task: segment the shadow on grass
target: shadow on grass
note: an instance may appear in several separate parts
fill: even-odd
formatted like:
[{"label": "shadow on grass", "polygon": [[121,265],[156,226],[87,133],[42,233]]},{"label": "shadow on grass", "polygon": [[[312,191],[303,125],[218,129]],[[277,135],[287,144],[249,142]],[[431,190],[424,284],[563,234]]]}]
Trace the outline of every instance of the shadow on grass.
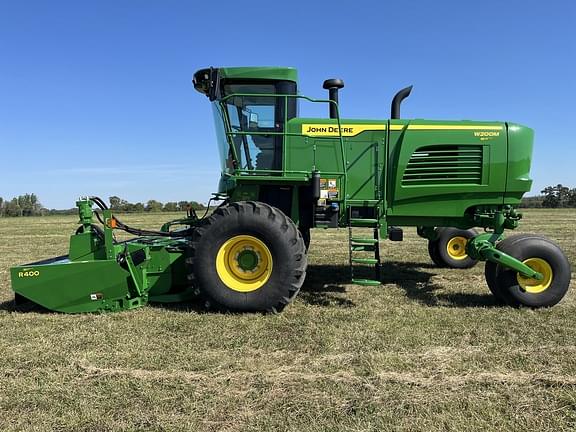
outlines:
[{"label": "shadow on grass", "polygon": [[[381,283],[395,285],[404,291],[406,297],[427,306],[439,306],[465,308],[486,307],[497,307],[501,306],[490,293],[449,293],[441,292],[443,287],[432,281],[432,277],[437,274],[426,270],[436,268],[433,264],[409,262],[392,262],[383,263],[381,269]],[[311,305],[348,307],[355,307],[355,303],[345,297],[346,285],[350,283],[350,275],[348,267],[344,265],[309,265],[306,280],[299,295],[299,299]],[[372,274],[369,269],[358,268],[364,275],[370,278]]]},{"label": "shadow on grass", "polygon": [[[410,262],[387,262],[382,265],[381,280],[383,284],[395,284],[404,291],[407,297],[428,306],[440,306],[466,308],[469,307],[497,307],[501,306],[495,299],[493,295],[489,293],[484,294],[468,293],[452,293],[436,292],[444,288],[430,279],[437,274],[422,270],[423,268],[430,269],[435,269],[435,265]],[[466,270],[459,270],[455,269],[451,271],[461,272]]]},{"label": "shadow on grass", "polygon": [[350,276],[348,267],[341,265],[308,265],[306,279],[297,298],[310,305],[323,306],[352,307],[356,304],[345,297],[345,288],[344,284],[350,283]]},{"label": "shadow on grass", "polygon": [[45,313],[56,313],[28,300],[22,298],[17,301],[15,299],[4,301],[0,303],[0,311],[15,312]]}]

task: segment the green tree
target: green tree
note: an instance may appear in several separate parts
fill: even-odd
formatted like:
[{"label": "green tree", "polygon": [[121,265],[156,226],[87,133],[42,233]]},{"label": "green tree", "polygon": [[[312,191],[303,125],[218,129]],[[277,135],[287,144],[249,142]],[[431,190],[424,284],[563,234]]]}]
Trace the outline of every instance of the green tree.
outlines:
[{"label": "green tree", "polygon": [[204,210],[205,208],[206,207],[202,204],[195,201],[191,201],[189,204],[193,210]]},{"label": "green tree", "polygon": [[162,211],[163,205],[161,202],[154,200],[149,200],[146,205],[145,210],[149,212],[158,212]]},{"label": "green tree", "polygon": [[574,188],[569,191],[567,201],[567,206],[572,208],[576,207],[576,188]]},{"label": "green tree", "polygon": [[542,191],[544,195],[544,199],[542,202],[542,207],[553,208],[563,207],[567,207],[571,199],[571,193],[570,189],[565,186],[559,184],[555,186],[549,186]]},{"label": "green tree", "polygon": [[0,198],[0,216],[1,218],[4,214],[4,200],[1,196]]},{"label": "green tree", "polygon": [[554,186],[549,186],[540,192],[544,194],[544,198],[542,202],[542,206],[548,208],[553,208],[564,207],[568,206],[570,199],[570,189],[560,184]]},{"label": "green tree", "polygon": [[109,199],[110,205],[110,209],[116,211],[125,211],[129,210],[127,208],[129,204],[129,202],[117,196],[110,196]]},{"label": "green tree", "polygon": [[36,194],[32,193],[33,194],[26,194],[25,197],[25,209],[28,215],[32,215],[36,216],[41,214],[42,206]]},{"label": "green tree", "polygon": [[12,200],[6,203],[5,204],[5,215],[14,217],[17,216],[21,216],[21,208],[18,201],[18,198],[13,198]]},{"label": "green tree", "polygon": [[530,196],[528,197],[523,197],[521,203],[519,207],[524,208],[541,208],[542,206],[543,197],[541,196]]},{"label": "green tree", "polygon": [[178,210],[178,204],[175,202],[166,202],[168,203],[164,204],[163,211],[168,212],[174,212]]},{"label": "green tree", "polygon": [[134,212],[143,212],[145,211],[145,207],[143,203],[138,202],[138,203],[133,204],[133,208],[132,206]]}]

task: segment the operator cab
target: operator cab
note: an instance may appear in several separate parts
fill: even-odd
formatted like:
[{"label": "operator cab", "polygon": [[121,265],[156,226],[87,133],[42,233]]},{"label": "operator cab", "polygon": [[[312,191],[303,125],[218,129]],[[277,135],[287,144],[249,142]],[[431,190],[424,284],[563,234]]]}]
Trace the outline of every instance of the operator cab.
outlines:
[{"label": "operator cab", "polygon": [[297,95],[297,78],[296,69],[290,68],[255,67],[241,67],[237,68],[212,68],[199,70],[194,74],[193,83],[196,90],[208,96],[212,103],[222,171],[229,172],[240,170],[240,174],[250,174],[258,171],[257,175],[270,175],[282,173],[283,165],[283,136],[285,122],[297,116],[297,99],[288,95]]}]

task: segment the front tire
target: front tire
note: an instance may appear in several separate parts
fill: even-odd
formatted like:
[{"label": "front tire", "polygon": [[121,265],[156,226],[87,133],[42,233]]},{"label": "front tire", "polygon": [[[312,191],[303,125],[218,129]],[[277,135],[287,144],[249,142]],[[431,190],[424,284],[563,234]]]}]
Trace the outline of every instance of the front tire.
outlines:
[{"label": "front tire", "polygon": [[504,245],[504,241],[500,243],[498,249],[505,253],[516,258],[535,270],[543,274],[544,279],[540,281],[522,276],[514,270],[498,266],[494,273],[494,278],[492,282],[506,303],[512,306],[526,306],[534,308],[549,307],[558,303],[566,294],[570,285],[571,273],[570,263],[560,248],[554,243],[546,238],[535,236],[524,236],[511,240]]},{"label": "front tire", "polygon": [[307,262],[304,240],[293,222],[278,209],[261,202],[236,202],[227,206],[219,208],[208,218],[204,224],[195,230],[190,247],[188,260],[189,276],[205,306],[221,310],[244,312],[279,312],[296,297],[305,279]]},{"label": "front tire", "polygon": [[[499,285],[497,283],[497,275],[501,268],[499,265],[491,261],[486,261],[484,272],[487,285],[490,291],[494,296],[498,303],[505,303],[504,295],[501,293]],[[505,249],[510,251],[514,243],[519,240],[530,237],[535,237],[535,234],[516,234],[508,237],[496,244],[496,249],[503,251]]]}]

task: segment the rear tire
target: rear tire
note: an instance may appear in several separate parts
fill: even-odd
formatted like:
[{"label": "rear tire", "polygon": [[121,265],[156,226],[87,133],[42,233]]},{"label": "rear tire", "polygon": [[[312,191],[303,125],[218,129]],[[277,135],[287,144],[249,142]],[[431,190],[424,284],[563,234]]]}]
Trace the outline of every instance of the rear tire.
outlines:
[{"label": "rear tire", "polygon": [[434,263],[440,267],[463,269],[471,268],[477,264],[478,260],[473,259],[466,254],[465,247],[468,240],[478,235],[477,231],[473,229],[465,230],[449,227],[443,227],[438,229],[438,235],[437,240],[429,241],[428,248],[430,257]]},{"label": "rear tire", "polygon": [[278,209],[261,202],[237,202],[217,209],[203,224],[195,230],[190,246],[187,262],[189,266],[189,278],[206,307],[229,311],[246,312],[279,312],[296,297],[305,279],[307,263],[305,245],[302,236],[292,221]]},{"label": "rear tire", "polygon": [[565,295],[569,288],[571,276],[571,269],[569,261],[560,248],[554,243],[546,238],[535,236],[523,236],[505,244],[501,243],[499,249],[503,252],[520,260],[544,275],[544,279],[540,281],[522,277],[517,271],[498,266],[493,281],[497,289],[507,304],[514,306],[526,306],[534,308],[549,307],[558,303]]},{"label": "rear tire", "polygon": [[431,259],[434,263],[436,265],[439,267],[444,267],[445,263],[442,261],[438,252],[438,241],[434,240],[436,241],[429,240],[428,243],[428,249],[429,255]]}]

